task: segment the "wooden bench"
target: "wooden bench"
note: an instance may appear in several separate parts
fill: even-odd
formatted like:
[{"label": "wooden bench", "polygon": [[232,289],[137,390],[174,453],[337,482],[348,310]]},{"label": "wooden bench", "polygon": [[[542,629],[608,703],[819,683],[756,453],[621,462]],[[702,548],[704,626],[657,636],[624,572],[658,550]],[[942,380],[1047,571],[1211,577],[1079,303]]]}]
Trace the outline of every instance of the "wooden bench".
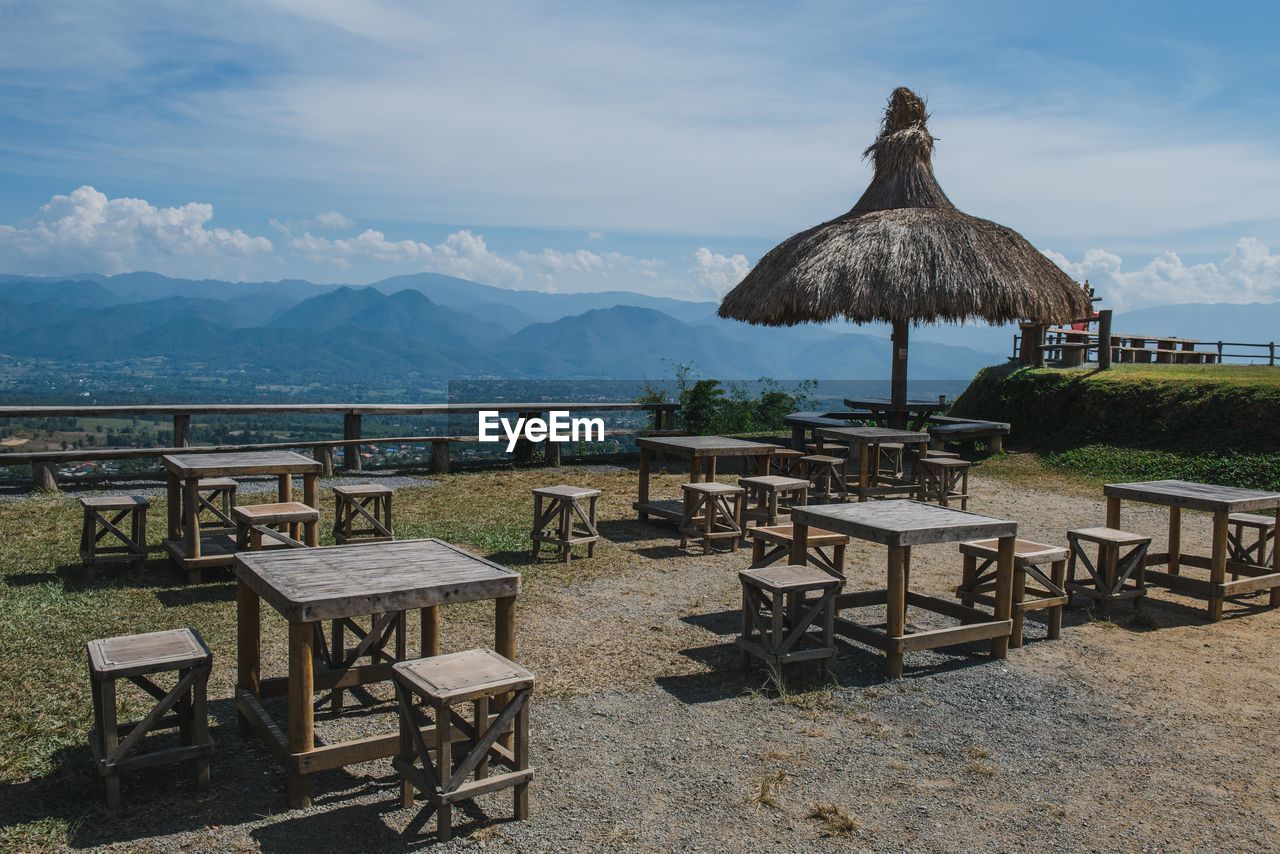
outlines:
[{"label": "wooden bench", "polygon": [[[385,542],[394,540],[392,516],[392,488],[380,484],[334,485],[333,490],[335,501],[334,510],[333,539],[339,545],[357,542],[366,543]],[[361,520],[365,523],[363,527],[359,527]]]},{"label": "wooden bench", "polygon": [[966,510],[969,497],[969,478],[970,462],[960,459],[930,456],[917,460],[915,473],[919,482],[918,501],[934,501],[945,508],[954,500],[958,500],[962,510]]},{"label": "wooden bench", "polygon": [[[98,771],[105,781],[107,806],[117,808],[120,804],[120,773],[161,764],[195,759],[198,789],[205,790],[209,782],[208,760],[212,748],[207,721],[207,685],[213,654],[195,630],[187,628],[89,641],[87,646],[88,666],[93,698],[94,727],[88,738]],[[138,722],[118,724],[116,682],[126,678],[157,701],[154,707]],[[134,752],[148,733],[178,727],[180,746],[143,753]],[[177,672],[175,687],[166,691],[147,677],[155,673]]]},{"label": "wooden bench", "polygon": [[824,675],[830,676],[835,651],[834,641],[835,595],[841,587],[841,580],[816,567],[792,565],[776,565],[739,571],[743,597],[742,631],[735,644],[741,649],[741,669],[749,670],[753,658],[758,659],[780,677],[782,665],[796,661],[819,660]]},{"label": "wooden bench", "polygon": [[[561,559],[566,563],[571,561],[573,545],[586,544],[589,558],[594,557],[594,545],[600,538],[597,527],[597,504],[602,490],[564,485],[532,489],[534,499],[533,526],[531,534],[533,558],[537,560],[543,542],[548,543],[559,549]],[[588,504],[587,509],[582,506],[584,499]]]},{"label": "wooden bench", "polygon": [[[1147,552],[1152,538],[1107,527],[1095,527],[1067,531],[1070,548],[1066,590],[1083,594],[1098,603],[1099,610],[1106,613],[1113,602],[1124,599],[1132,599],[1135,612],[1140,608],[1141,599],[1147,592],[1144,578]],[[1076,569],[1077,561],[1083,564],[1089,575],[1088,581],[1076,582]],[[1084,547],[1086,543],[1098,545],[1098,559],[1096,563],[1091,560]],[[1130,551],[1121,556],[1121,548],[1130,547]]]},{"label": "wooden bench", "polygon": [[[844,563],[846,548],[849,542],[848,536],[810,527],[806,541],[806,562],[844,580]],[[747,532],[752,539],[752,569],[767,566],[785,558],[790,560],[794,535],[792,524],[754,527]]]},{"label": "wooden bench", "polygon": [[[448,842],[452,837],[452,805],[489,792],[512,787],[515,818],[521,821],[529,816],[528,786],[535,772],[529,766],[529,703],[535,681],[533,673],[488,649],[472,650],[397,663],[392,670],[400,717],[399,752],[392,762],[400,777],[402,807],[413,807],[417,789],[429,805],[424,812],[434,809],[437,816],[437,842]],[[427,745],[417,711],[419,697],[434,711],[434,746]],[[453,759],[453,732],[460,730],[465,737],[466,755]],[[469,721],[453,708],[466,702],[473,706]],[[490,709],[505,696],[509,697],[496,716]],[[491,774],[491,763],[506,767],[503,773]],[[502,744],[498,740],[514,728],[513,738]]]},{"label": "wooden bench", "polygon": [[259,505],[242,505],[235,508],[233,512],[237,530],[236,549],[255,551],[268,547],[307,548],[308,544],[317,542],[319,511],[303,503],[290,501]]},{"label": "wooden bench", "polygon": [[[1066,587],[1066,565],[1069,549],[1018,539],[1014,543],[1014,572],[1012,592],[1012,629],[1009,647],[1016,648],[1023,646],[1024,613],[1034,610],[1048,610],[1048,639],[1059,639],[1061,629],[1062,611],[1069,599]],[[997,579],[998,541],[993,539],[961,543],[959,549],[963,557],[962,583],[957,587],[956,595],[960,602],[969,606],[981,604],[994,608]],[[1028,577],[1039,586],[1027,586]],[[1050,567],[1048,576],[1041,568],[1046,565]]]},{"label": "wooden bench", "polygon": [[930,449],[943,450],[948,443],[974,443],[984,441],[989,453],[994,454],[1002,452],[1004,439],[1011,430],[1009,423],[989,421],[948,421],[941,423],[935,423],[928,427]]},{"label": "wooden bench", "polygon": [[682,486],[684,498],[682,519],[679,526],[681,550],[687,548],[690,537],[702,541],[705,553],[711,553],[714,540],[729,540],[731,551],[735,552],[744,533],[743,514],[744,488],[712,481],[697,483],[689,483]]},{"label": "wooden bench", "polygon": [[[146,562],[147,547],[146,516],[150,500],[141,496],[94,496],[79,498],[84,512],[80,548],[80,555],[88,579],[94,579],[98,563],[122,562],[140,565]],[[129,519],[127,532],[120,524]]]},{"label": "wooden bench", "polygon": [[752,520],[764,525],[776,525],[781,516],[787,514],[792,506],[802,506],[806,504],[810,482],[806,479],[785,476],[764,475],[740,478],[737,484],[746,490],[745,505],[743,512],[744,524]]}]

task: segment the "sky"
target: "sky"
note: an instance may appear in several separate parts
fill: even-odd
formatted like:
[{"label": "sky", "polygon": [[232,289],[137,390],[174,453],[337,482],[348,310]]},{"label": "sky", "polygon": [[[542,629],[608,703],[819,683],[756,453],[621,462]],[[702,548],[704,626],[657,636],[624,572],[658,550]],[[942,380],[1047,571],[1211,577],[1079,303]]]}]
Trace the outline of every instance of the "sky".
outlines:
[{"label": "sky", "polygon": [[927,97],[939,182],[961,210],[1011,226],[1119,310],[1164,303],[1280,301],[1280,48],[1280,3],[803,2],[461,3],[274,0],[151,3],[0,0],[0,272],[51,275],[149,270],[189,278],[365,283],[408,272],[435,271],[506,287],[565,292],[621,289],[692,299],[717,299],[779,240],[850,209],[871,175],[860,151],[873,139],[889,91],[906,84]]}]

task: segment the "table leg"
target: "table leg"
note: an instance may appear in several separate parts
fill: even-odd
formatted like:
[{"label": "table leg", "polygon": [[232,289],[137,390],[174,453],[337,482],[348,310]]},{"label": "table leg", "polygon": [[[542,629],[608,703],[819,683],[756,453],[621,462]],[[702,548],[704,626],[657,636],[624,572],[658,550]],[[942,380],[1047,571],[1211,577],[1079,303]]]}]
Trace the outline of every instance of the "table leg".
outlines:
[{"label": "table leg", "polygon": [[278,501],[282,502],[287,502],[292,501],[292,476],[288,474],[280,474],[278,477]]},{"label": "table leg", "polygon": [[[1011,620],[1014,560],[1016,537],[1010,536],[999,538],[997,556],[997,577],[995,593],[995,611],[994,615],[996,620]],[[1006,659],[1009,646],[1009,636],[991,638],[991,653],[994,658]]]},{"label": "table leg", "polygon": [[1116,497],[1107,497],[1106,522],[1106,526],[1113,529],[1118,529],[1120,524],[1120,499]]},{"label": "table leg", "polygon": [[[256,697],[260,697],[261,662],[260,596],[243,581],[237,581],[237,688],[248,691]],[[243,713],[238,713],[239,727],[241,735],[248,736],[252,734],[252,729]]]},{"label": "table leg", "polygon": [[789,564],[795,566],[807,566],[807,549],[808,525],[801,523],[793,523],[793,534]]},{"label": "table leg", "polygon": [[900,679],[903,674],[903,653],[900,644],[905,635],[906,581],[906,565],[909,547],[890,546],[888,550],[888,575],[886,615],[886,632],[891,647],[886,653],[886,676],[890,679]]},{"label": "table leg", "polygon": [[[188,560],[194,560],[201,557],[201,534],[199,516],[199,501],[198,478],[187,478],[184,483],[182,504],[184,516],[185,556]],[[194,570],[197,582],[199,570]]]},{"label": "table leg", "polygon": [[[1272,542],[1272,566],[1274,572],[1280,572],[1280,507],[1276,511],[1276,533]],[[1280,607],[1280,587],[1273,587],[1270,592],[1269,599],[1269,605],[1273,607]],[[1266,542],[1264,534],[1264,544]]]},{"label": "table leg", "polygon": [[[314,749],[314,721],[313,700],[314,692],[313,651],[314,625],[310,623],[289,622],[288,728],[287,733],[289,752],[294,755],[308,753]],[[312,775],[299,773],[289,769],[288,800],[290,808],[308,808],[312,802]]]},{"label": "table leg", "polygon": [[858,502],[867,502],[866,491],[869,485],[870,474],[869,470],[870,464],[870,456],[871,446],[867,443],[862,443],[859,447],[859,462],[858,483],[859,489]]},{"label": "table leg", "polygon": [[701,481],[702,465],[702,461],[698,455],[695,454],[690,457],[690,483],[697,483]]},{"label": "table leg", "polygon": [[[643,508],[649,501],[651,454],[649,448],[640,448],[638,492],[638,503]],[[648,521],[649,516],[642,508],[638,514],[639,521]]]},{"label": "table leg", "polygon": [[1224,511],[1214,513],[1213,518],[1210,581],[1214,588],[1210,593],[1208,608],[1209,619],[1216,622],[1222,619],[1224,599],[1218,587],[1225,582],[1228,544],[1228,513]]},{"label": "table leg", "polygon": [[1172,575],[1178,575],[1180,571],[1180,563],[1181,551],[1180,542],[1182,526],[1181,521],[1181,508],[1172,506],[1169,508],[1168,551],[1167,571]]},{"label": "table leg", "polygon": [[182,539],[182,487],[181,480],[175,472],[166,472],[167,486],[167,509],[168,537],[176,541]]},{"label": "table leg", "polygon": [[439,606],[429,606],[420,610],[420,657],[433,657],[441,654],[441,616]]},{"label": "table leg", "polygon": [[705,480],[708,482],[712,482],[716,479],[717,473],[717,458],[714,456],[708,456],[706,459],[704,464],[706,469],[705,476]]},{"label": "table leg", "polygon": [[[314,473],[307,473],[303,475],[304,495],[304,503],[308,506],[318,510],[319,506],[318,487],[318,476]],[[318,523],[312,522],[305,525],[305,542],[308,547],[318,547]]]}]

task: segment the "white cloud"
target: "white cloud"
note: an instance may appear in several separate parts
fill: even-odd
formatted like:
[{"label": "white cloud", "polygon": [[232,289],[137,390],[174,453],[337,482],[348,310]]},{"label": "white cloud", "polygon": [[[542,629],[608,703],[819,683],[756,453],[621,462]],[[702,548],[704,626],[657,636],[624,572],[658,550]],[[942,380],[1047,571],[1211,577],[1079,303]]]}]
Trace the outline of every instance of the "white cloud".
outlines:
[{"label": "white cloud", "polygon": [[208,228],[213,216],[213,205],[193,202],[176,207],[157,207],[144,200],[124,197],[112,199],[92,186],[82,186],[68,195],[55,195],[29,223],[18,226],[0,225],[0,268],[19,273],[70,274],[82,272],[116,273],[143,268],[166,273],[185,266],[183,260],[198,257],[218,268],[222,263],[272,253],[271,240],[236,229]]},{"label": "white cloud", "polygon": [[751,266],[743,254],[728,256],[716,253],[704,246],[694,252],[694,265],[689,271],[692,280],[704,296],[717,298],[721,297],[740,282],[750,270]]},{"label": "white cloud", "polygon": [[587,290],[593,288],[616,287],[636,279],[647,280],[656,279],[663,262],[657,259],[644,259],[617,252],[599,253],[584,249],[567,252],[544,248],[539,252],[518,251],[515,256],[517,261],[542,281],[553,285],[555,290]]},{"label": "white cloud", "polygon": [[519,283],[524,275],[520,266],[489,250],[483,237],[466,230],[451,233],[442,243],[434,245],[414,240],[388,240],[383,232],[369,229],[352,238],[329,238],[306,233],[289,241],[289,248],[295,253],[314,260],[330,261],[345,269],[357,258],[391,263],[410,264],[417,269],[447,274],[491,284],[512,285]]},{"label": "white cloud", "polygon": [[269,219],[270,226],[285,236],[289,236],[310,231],[333,231],[351,228],[355,225],[355,221],[337,211],[332,210],[320,213],[311,218],[299,221],[285,221],[274,218]]},{"label": "white cloud", "polygon": [[604,233],[597,231],[588,231],[584,238],[588,242],[600,242],[604,240],[606,236]]},{"label": "white cloud", "polygon": [[1121,256],[1101,249],[1089,249],[1079,261],[1072,261],[1060,253],[1048,250],[1045,254],[1076,280],[1088,279],[1108,307],[1125,310],[1151,305],[1193,303],[1248,303],[1280,300],[1280,254],[1275,254],[1257,238],[1245,237],[1239,239],[1228,255],[1219,263],[1185,264],[1176,252],[1164,251],[1140,269],[1125,271]]}]

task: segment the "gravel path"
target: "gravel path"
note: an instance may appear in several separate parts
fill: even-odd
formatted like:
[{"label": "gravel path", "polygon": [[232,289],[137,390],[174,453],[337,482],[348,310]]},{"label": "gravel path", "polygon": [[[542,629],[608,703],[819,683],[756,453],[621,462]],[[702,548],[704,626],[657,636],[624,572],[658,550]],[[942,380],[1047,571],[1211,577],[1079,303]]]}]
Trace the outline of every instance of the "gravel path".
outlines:
[{"label": "gravel path", "polygon": [[[520,656],[540,677],[533,710],[532,762],[537,770],[529,822],[509,822],[510,795],[489,795],[454,821],[461,836],[432,850],[894,851],[1149,850],[1280,850],[1280,763],[1271,747],[1280,735],[1277,701],[1280,612],[1264,610],[1210,625],[1198,603],[1155,591],[1145,619],[1131,624],[1123,607],[1114,624],[1095,621],[1081,608],[1068,613],[1059,642],[1046,642],[1039,616],[1028,618],[1026,647],[995,663],[975,648],[908,655],[906,679],[889,685],[881,681],[881,658],[860,646],[843,644],[834,685],[821,685],[812,666],[795,669],[785,697],[766,689],[762,673],[740,673],[732,647],[738,594],[734,570],[746,565],[745,554],[704,556],[680,552],[663,528],[606,520],[599,572],[534,586],[521,598]],[[214,703],[214,785],[206,796],[193,793],[187,773],[164,770],[125,783],[126,809],[116,817],[84,823],[75,834],[76,845],[152,850],[400,850],[434,842],[433,829],[404,837],[414,812],[398,808],[396,783],[384,761],[321,775],[311,811],[285,811],[283,775],[262,747],[237,736],[233,708],[224,695]],[[978,473],[972,510],[1020,520],[1022,536],[1060,542],[1068,526],[1096,524],[1104,517],[1100,495],[1046,480],[1035,487]],[[960,564],[953,547],[918,548],[912,564],[913,587],[943,593],[957,582]],[[883,585],[884,551],[856,543],[849,553],[851,587]],[[332,738],[387,729],[387,715],[349,715],[317,722],[320,735]],[[1124,526],[1153,533],[1164,529],[1164,515],[1154,508],[1126,509]],[[1188,513],[1184,549],[1206,549],[1208,519]],[[452,648],[488,642],[483,628],[448,623]],[[612,496],[603,518],[624,520],[626,496]],[[822,804],[845,825],[809,817]]]}]

